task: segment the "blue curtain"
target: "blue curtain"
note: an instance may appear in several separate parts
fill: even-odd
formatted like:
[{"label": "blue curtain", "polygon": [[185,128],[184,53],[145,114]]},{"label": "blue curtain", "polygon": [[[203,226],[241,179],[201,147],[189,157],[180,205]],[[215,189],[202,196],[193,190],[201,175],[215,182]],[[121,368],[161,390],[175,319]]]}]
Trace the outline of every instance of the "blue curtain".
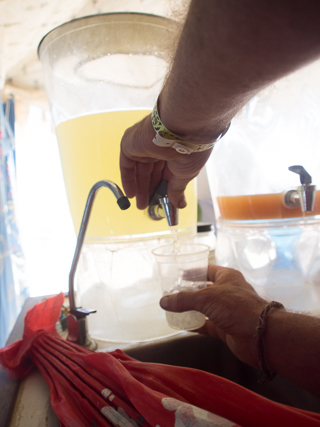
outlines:
[{"label": "blue curtain", "polygon": [[23,304],[28,295],[27,289],[24,285],[23,268],[24,270],[24,260],[22,251],[19,240],[19,233],[15,215],[13,189],[15,182],[15,150],[14,127],[15,118],[14,113],[14,99],[12,98],[3,103],[0,97],[0,347],[4,346]]}]

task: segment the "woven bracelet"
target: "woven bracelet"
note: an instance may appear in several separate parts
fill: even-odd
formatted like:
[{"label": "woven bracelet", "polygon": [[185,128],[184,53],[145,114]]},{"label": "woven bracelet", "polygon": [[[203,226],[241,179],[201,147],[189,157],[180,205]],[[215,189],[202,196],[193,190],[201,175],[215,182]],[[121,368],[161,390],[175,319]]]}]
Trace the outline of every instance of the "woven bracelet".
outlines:
[{"label": "woven bracelet", "polygon": [[271,301],[273,302],[268,303],[261,313],[259,317],[258,324],[256,328],[256,334],[257,338],[256,345],[258,356],[259,365],[262,372],[258,380],[258,382],[262,384],[267,381],[271,381],[277,374],[268,370],[264,357],[264,353],[263,336],[266,330],[266,322],[268,314],[272,308],[276,308],[280,309],[285,307],[280,303],[275,301]]},{"label": "woven bracelet", "polygon": [[167,129],[163,123],[160,117],[158,110],[158,98],[152,112],[151,119],[154,130],[156,134],[155,138],[152,140],[154,144],[161,147],[172,148],[181,154],[190,154],[196,152],[200,152],[208,150],[214,147],[215,143],[221,139],[226,133],[229,129],[231,124],[230,122],[224,129],[211,143],[207,144],[198,144],[189,142],[184,140],[179,136]]}]

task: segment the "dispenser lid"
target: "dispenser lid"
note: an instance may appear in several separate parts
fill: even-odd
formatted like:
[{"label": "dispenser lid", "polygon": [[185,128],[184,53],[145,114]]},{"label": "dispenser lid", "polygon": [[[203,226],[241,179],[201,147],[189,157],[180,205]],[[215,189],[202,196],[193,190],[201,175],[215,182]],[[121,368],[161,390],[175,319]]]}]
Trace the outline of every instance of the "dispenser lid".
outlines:
[{"label": "dispenser lid", "polygon": [[[58,26],[50,31],[43,37],[38,46],[37,52],[40,59],[43,52],[53,41],[68,33],[78,30],[84,27],[94,27],[100,24],[111,23],[134,23],[132,22],[143,23],[153,25],[156,27],[163,27],[165,32],[169,30],[169,29],[176,30],[178,24],[175,20],[161,16],[151,14],[134,12],[115,12],[113,13],[108,13],[86,16],[74,19]],[[161,49],[158,54],[161,56]]]}]

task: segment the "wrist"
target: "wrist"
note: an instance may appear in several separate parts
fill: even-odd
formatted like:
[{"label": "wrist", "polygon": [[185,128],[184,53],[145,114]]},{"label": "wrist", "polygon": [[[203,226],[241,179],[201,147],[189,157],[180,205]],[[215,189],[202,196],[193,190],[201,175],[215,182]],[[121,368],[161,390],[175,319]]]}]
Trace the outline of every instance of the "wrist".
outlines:
[{"label": "wrist", "polygon": [[166,96],[161,92],[158,99],[158,112],[162,121],[168,129],[183,140],[197,144],[210,144],[215,141],[221,139],[221,135],[226,133],[226,129],[230,126],[231,119],[226,117],[219,117],[218,114],[207,114],[211,117],[206,118],[204,114],[200,116],[199,112],[193,110],[192,105],[179,105],[177,109],[173,103],[166,100]]},{"label": "wrist", "polygon": [[276,370],[270,368],[270,364],[266,360],[265,341],[265,337],[271,318],[271,311],[274,311],[276,309],[284,309],[284,307],[280,302],[273,301],[266,304],[259,316],[257,325],[256,330],[256,345],[258,357],[259,366],[262,372],[260,376],[259,382],[263,383],[271,380],[276,376]]},{"label": "wrist", "polygon": [[167,148],[171,148],[175,149],[178,153],[182,154],[186,154],[197,153],[211,149],[212,149],[216,142],[222,138],[228,130],[230,126],[230,122],[218,135],[215,135],[214,139],[211,139],[209,143],[197,142],[191,136],[192,142],[186,138],[180,136],[182,134],[186,134],[186,132],[180,132],[180,135],[176,134],[171,130],[167,128],[160,116],[158,107],[159,99],[155,103],[151,118],[153,127],[156,134],[155,138],[153,139],[153,143],[158,146]]}]

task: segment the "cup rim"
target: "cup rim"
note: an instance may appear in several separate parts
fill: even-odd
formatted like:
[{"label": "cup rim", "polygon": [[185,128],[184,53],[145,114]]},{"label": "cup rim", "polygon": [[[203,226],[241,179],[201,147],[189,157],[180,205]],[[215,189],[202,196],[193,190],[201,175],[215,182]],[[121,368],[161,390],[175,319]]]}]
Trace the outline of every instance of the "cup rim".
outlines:
[{"label": "cup rim", "polygon": [[[188,243],[184,242],[186,243],[180,243],[180,246],[184,246],[188,245],[189,246],[202,247],[202,250],[195,252],[198,256],[199,255],[203,253],[209,252],[210,248],[210,246],[205,244],[199,243]],[[163,245],[156,248],[151,251],[153,255],[160,257],[166,257],[171,256],[174,254],[166,253],[157,253],[158,250],[168,247],[173,247],[173,244],[166,244],[168,245]],[[176,255],[180,258],[184,257],[188,257],[193,254],[191,253],[193,252],[189,252],[187,253],[179,253]]]}]

